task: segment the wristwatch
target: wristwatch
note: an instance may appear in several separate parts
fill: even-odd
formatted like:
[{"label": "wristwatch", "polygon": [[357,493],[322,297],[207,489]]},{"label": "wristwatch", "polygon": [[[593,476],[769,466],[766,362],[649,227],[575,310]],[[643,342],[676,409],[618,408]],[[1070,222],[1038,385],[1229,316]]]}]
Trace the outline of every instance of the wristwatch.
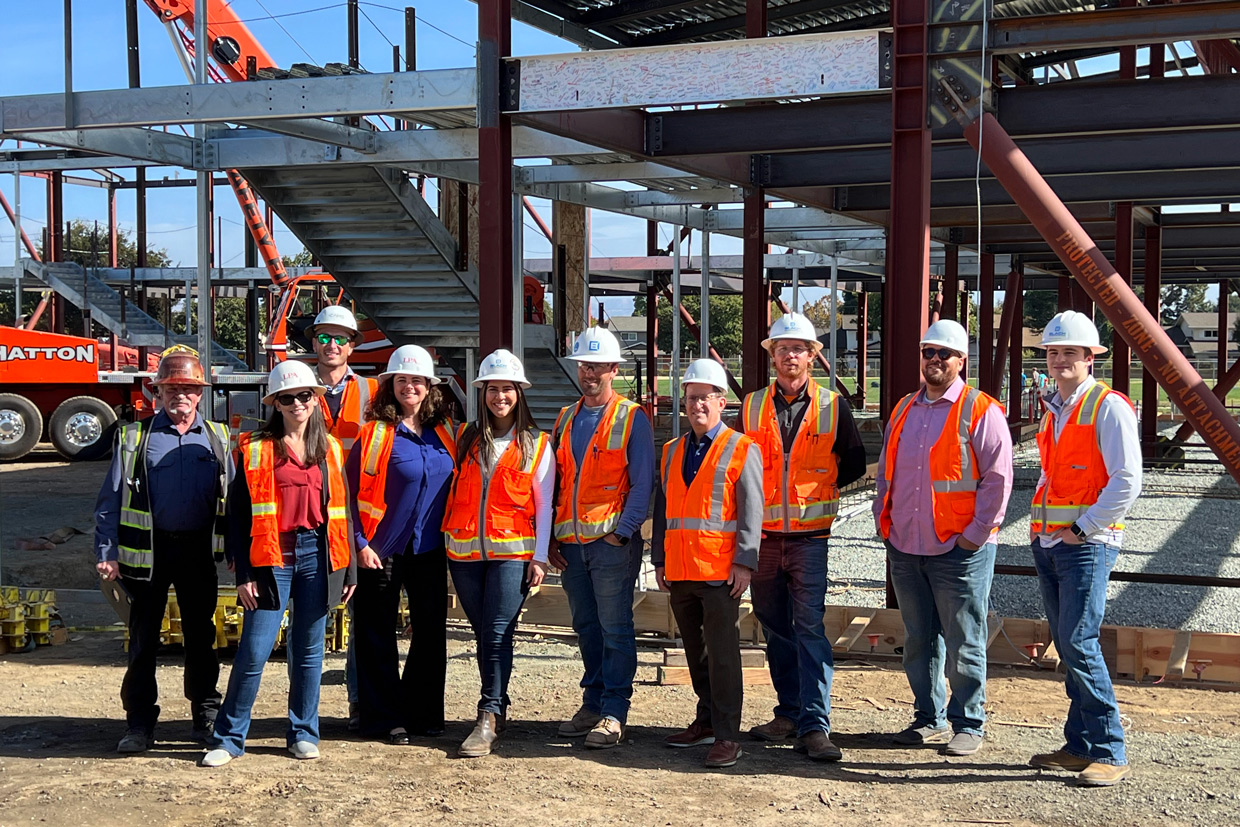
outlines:
[{"label": "wristwatch", "polygon": [[1084,542],[1087,538],[1087,533],[1074,521],[1069,527],[1070,531],[1080,540]]},{"label": "wristwatch", "polygon": [[613,531],[613,535],[620,545],[628,545],[631,539],[629,536],[621,535]]}]

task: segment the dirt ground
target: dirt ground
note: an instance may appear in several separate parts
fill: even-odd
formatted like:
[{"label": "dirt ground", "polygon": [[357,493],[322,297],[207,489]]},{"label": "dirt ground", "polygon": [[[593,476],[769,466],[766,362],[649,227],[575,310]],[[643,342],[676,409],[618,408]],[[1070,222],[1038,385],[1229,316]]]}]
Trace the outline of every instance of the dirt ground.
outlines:
[{"label": "dirt ground", "polygon": [[[322,699],[322,759],[298,763],[283,750],[288,681],[281,661],[270,663],[257,702],[248,755],[219,770],[197,768],[201,748],[189,742],[188,704],[179,698],[182,672],[176,652],[161,658],[159,676],[164,708],[156,749],[138,757],[119,757],[113,750],[124,728],[118,692],[126,660],[116,633],[74,632],[68,644],[0,658],[0,825],[267,824],[643,824],[990,824],[1035,825],[1240,824],[1240,694],[1128,684],[1117,688],[1128,731],[1133,777],[1114,789],[1084,790],[1070,785],[1070,776],[1029,769],[1028,756],[1057,748],[1066,705],[1060,676],[993,668],[989,685],[989,721],[986,747],[973,757],[948,759],[933,750],[893,747],[886,736],[908,724],[911,698],[903,673],[891,665],[841,664],[834,685],[833,737],[846,753],[843,763],[820,766],[793,752],[790,744],[746,743],[743,760],[729,771],[706,771],[702,765],[706,749],[670,750],[660,739],[690,722],[695,702],[691,688],[656,685],[661,649],[642,649],[627,744],[603,752],[557,736],[556,725],[577,708],[580,660],[572,643],[526,636],[517,642],[511,727],[488,759],[458,760],[454,749],[470,728],[478,683],[471,639],[456,629],[450,638],[446,736],[399,747],[353,739],[346,732],[342,655],[327,656]],[[74,524],[86,530],[103,466],[62,466],[43,458],[0,469],[6,583],[91,588],[89,535],[78,537],[50,552],[12,552],[11,540]],[[746,687],[744,727],[765,722],[775,699],[769,686]]]}]

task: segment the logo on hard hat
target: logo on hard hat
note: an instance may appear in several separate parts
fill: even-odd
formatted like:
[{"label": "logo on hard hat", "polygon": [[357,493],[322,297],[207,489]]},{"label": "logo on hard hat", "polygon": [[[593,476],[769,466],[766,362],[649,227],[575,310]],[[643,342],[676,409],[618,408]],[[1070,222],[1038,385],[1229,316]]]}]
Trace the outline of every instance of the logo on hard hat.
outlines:
[{"label": "logo on hard hat", "polygon": [[1064,331],[1062,325],[1059,321],[1056,321],[1051,327],[1047,333],[1052,336],[1056,336],[1063,335]]},{"label": "logo on hard hat", "polygon": [[573,352],[576,353],[580,348],[581,341],[582,340],[578,339],[574,341],[573,348]]},{"label": "logo on hard hat", "polygon": [[595,352],[600,350],[600,343],[597,341],[591,341],[588,348],[591,352]]},{"label": "logo on hard hat", "polygon": [[799,323],[797,319],[792,317],[789,317],[786,323],[786,327],[791,330],[795,330],[799,327]]}]

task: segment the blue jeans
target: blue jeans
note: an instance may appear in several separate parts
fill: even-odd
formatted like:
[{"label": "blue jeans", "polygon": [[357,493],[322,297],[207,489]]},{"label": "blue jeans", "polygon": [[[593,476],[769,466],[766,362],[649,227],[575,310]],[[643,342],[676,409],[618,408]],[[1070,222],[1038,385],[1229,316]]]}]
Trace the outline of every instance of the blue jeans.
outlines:
[{"label": "blue jeans", "polygon": [[830,733],[830,696],[833,674],[833,652],[824,630],[824,605],[827,576],[828,537],[800,538],[793,536],[771,535],[761,541],[758,567],[751,582],[754,611],[763,628],[771,677],[779,701],[773,714],[796,722],[799,736],[817,730]]},{"label": "blue jeans", "polygon": [[233,664],[226,697],[216,720],[215,745],[235,756],[242,756],[251,720],[251,714],[264,669],[280,630],[285,608],[292,598],[293,608],[286,640],[290,687],[288,705],[290,723],[285,737],[289,746],[298,741],[319,742],[319,704],[327,608],[327,590],[328,580],[325,533],[320,531],[299,530],[292,548],[285,544],[283,567],[273,568],[280,609],[261,609],[245,612],[241,637]]},{"label": "blue jeans", "polygon": [[507,692],[513,664],[513,639],[519,613],[528,591],[526,580],[527,563],[519,560],[497,560],[461,561],[449,560],[449,566],[456,593],[468,618],[476,640],[481,687],[478,711],[506,715],[510,702]]},{"label": "blue jeans", "polygon": [[617,547],[600,538],[584,546],[577,544],[561,544],[559,548],[567,563],[561,581],[568,600],[584,668],[581,684],[584,706],[591,711],[625,723],[630,705],[637,660],[633,614],[633,590],[640,564],[640,538],[633,537],[628,545]]},{"label": "blue jeans", "polygon": [[1037,539],[1032,544],[1033,556],[1052,638],[1066,669],[1065,689],[1071,703],[1064,727],[1065,750],[1072,755],[1105,764],[1122,765],[1127,764],[1123,730],[1109,672],[1102,654],[1099,638],[1105,607],[1108,578],[1118,556],[1118,548],[1099,543],[1072,545],[1061,543],[1047,549]]},{"label": "blue jeans", "polygon": [[[888,544],[890,575],[906,629],[903,664],[914,698],[914,727],[943,728],[949,721],[954,731],[982,735],[985,719],[987,612],[997,546],[989,542],[976,550],[965,550],[958,545],[944,554],[931,556],[904,554]],[[945,667],[952,698],[947,703],[943,680]]]}]

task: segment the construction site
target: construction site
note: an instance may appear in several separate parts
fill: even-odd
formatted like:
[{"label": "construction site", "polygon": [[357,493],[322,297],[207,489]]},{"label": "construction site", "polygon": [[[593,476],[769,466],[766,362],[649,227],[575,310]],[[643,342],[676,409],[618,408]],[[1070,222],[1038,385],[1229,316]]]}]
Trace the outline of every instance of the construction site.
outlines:
[{"label": "construction site", "polygon": [[[0,60],[0,613],[0,824],[162,823],[631,824],[1240,824],[1240,249],[1240,10],[1237,0],[440,0],[431,9],[342,0],[313,8],[293,0],[136,0],[42,4],[18,0],[3,24],[45,68],[33,74],[1,55]],[[315,315],[336,304],[353,311],[360,329],[350,368],[377,377],[397,346],[421,345],[464,421],[477,421],[484,400],[470,385],[484,356],[503,347],[524,363],[530,412],[543,432],[584,395],[571,354],[576,337],[595,324],[614,332],[625,354],[614,387],[649,415],[657,448],[688,431],[680,376],[699,355],[727,368],[726,422],[738,421],[742,399],[775,379],[765,340],[778,317],[802,311],[815,323],[814,381],[847,399],[866,449],[866,477],[839,490],[827,568],[825,631],[835,660],[830,735],[846,754],[840,763],[808,763],[787,744],[745,743],[745,762],[715,773],[660,742],[696,714],[685,644],[648,552],[632,597],[639,656],[629,724],[620,748],[593,753],[556,732],[582,698],[572,608],[555,571],[525,599],[516,641],[509,729],[494,756],[456,761],[455,746],[472,725],[478,667],[469,622],[456,593],[448,595],[447,735],[389,747],[350,733],[344,664],[352,617],[341,605],[330,614],[321,695],[323,760],[291,763],[283,753],[288,675],[279,661],[266,667],[246,760],[215,773],[195,766],[176,602],[165,617],[158,674],[163,712],[156,746],[134,757],[115,754],[129,641],[125,592],[96,573],[95,510],[120,427],[153,414],[159,354],[178,344],[196,350],[211,382],[201,409],[237,437],[265,421],[268,373],[286,360],[313,361]],[[1012,494],[1000,529],[987,617],[986,750],[965,758],[890,744],[915,705],[901,662],[907,636],[873,512],[883,435],[902,399],[924,385],[918,342],[940,320],[957,320],[970,335],[961,378],[1002,403],[1012,445]],[[1092,374],[1133,402],[1145,469],[1109,586],[1099,642],[1120,709],[1133,776],[1115,787],[1086,791],[1029,764],[1030,755],[1059,748],[1069,702],[1030,547],[1047,360],[1038,342],[1059,311],[1084,313],[1103,335]],[[745,728],[764,722],[775,702],[763,629],[748,594],[740,602]],[[233,577],[221,562],[216,640],[225,684],[243,621]]]}]

